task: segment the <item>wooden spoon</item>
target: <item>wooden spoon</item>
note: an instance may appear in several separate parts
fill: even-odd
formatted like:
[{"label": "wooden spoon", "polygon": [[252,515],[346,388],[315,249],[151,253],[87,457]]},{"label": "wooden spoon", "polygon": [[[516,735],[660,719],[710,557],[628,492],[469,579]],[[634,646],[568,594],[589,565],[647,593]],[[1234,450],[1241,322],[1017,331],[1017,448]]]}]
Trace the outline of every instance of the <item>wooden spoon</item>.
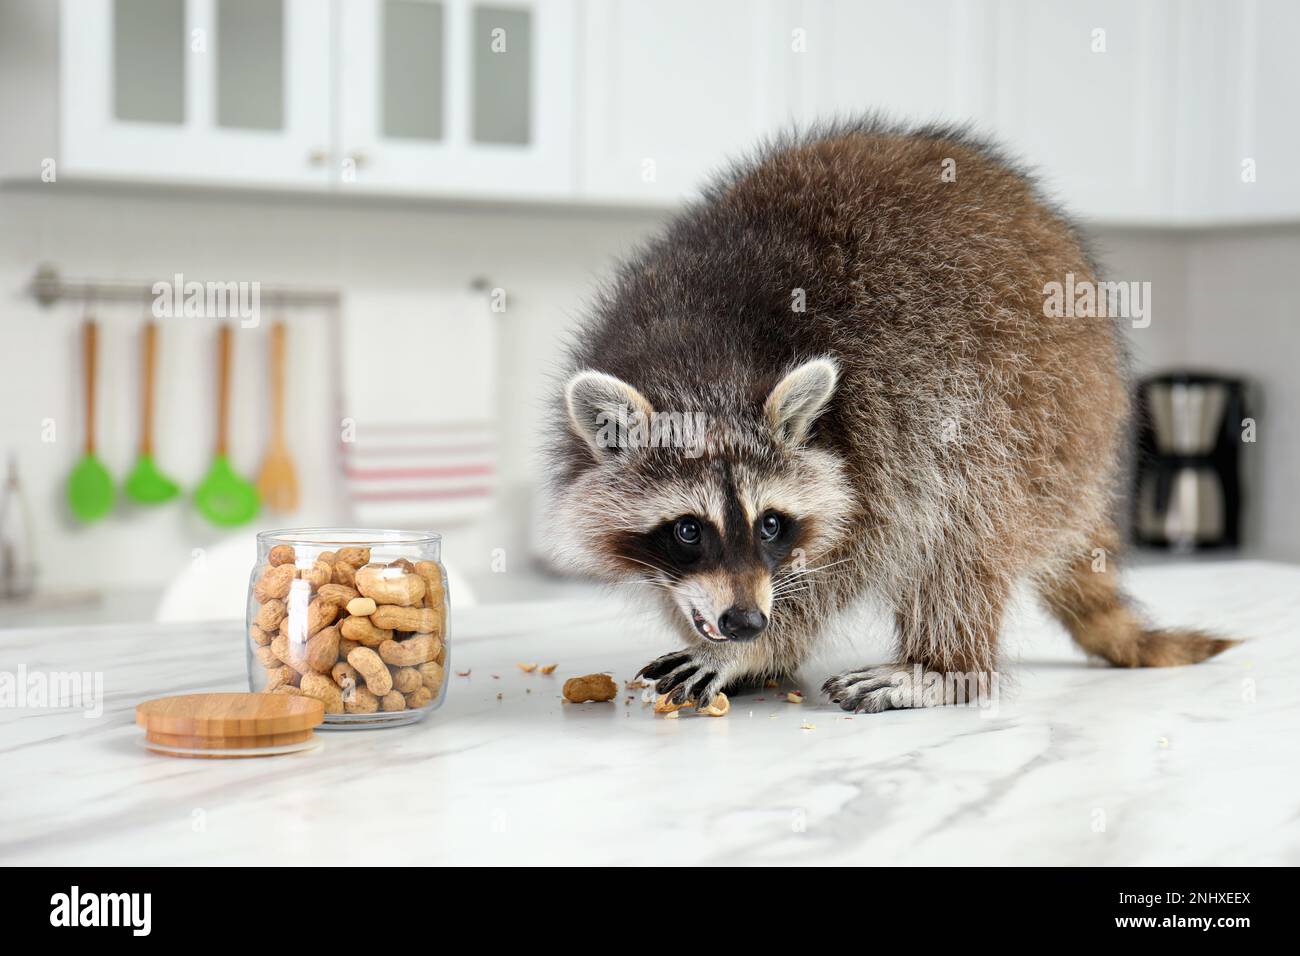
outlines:
[{"label": "wooden spoon", "polygon": [[83,327],[83,341],[85,384],[85,404],[86,425],[84,453],[69,477],[67,488],[68,501],[73,514],[82,522],[93,522],[103,517],[111,510],[114,499],[114,488],[111,474],[95,454],[95,400],[96,378],[97,326],[93,318],[87,317]]},{"label": "wooden spoon", "polygon": [[284,417],[285,353],[286,328],[284,322],[276,322],[271,329],[272,425],[269,444],[257,482],[258,491],[268,507],[277,512],[291,512],[297,508],[299,496],[295,467],[285,441]]}]

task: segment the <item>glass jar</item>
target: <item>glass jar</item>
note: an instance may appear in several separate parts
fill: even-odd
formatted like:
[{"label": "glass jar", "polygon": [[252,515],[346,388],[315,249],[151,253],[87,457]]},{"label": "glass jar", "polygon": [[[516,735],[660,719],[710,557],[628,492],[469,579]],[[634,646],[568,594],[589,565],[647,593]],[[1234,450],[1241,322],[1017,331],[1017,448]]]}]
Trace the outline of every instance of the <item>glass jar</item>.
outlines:
[{"label": "glass jar", "polygon": [[299,529],[259,532],[257,563],[251,574],[247,606],[247,666],[251,691],[296,694],[319,698],[325,705],[325,727],[342,729],[417,722],[441,704],[447,683],[447,581],[440,559],[441,537],[431,532],[347,529]]}]

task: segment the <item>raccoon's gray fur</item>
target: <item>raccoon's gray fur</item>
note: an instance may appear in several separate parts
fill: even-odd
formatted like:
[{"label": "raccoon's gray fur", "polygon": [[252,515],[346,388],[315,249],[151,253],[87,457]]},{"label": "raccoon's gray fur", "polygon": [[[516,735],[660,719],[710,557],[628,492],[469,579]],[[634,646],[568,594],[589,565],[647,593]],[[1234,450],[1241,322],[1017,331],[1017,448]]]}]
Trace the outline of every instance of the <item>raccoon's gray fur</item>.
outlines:
[{"label": "raccoon's gray fur", "polygon": [[[1045,318],[1044,289],[1048,282],[1093,282],[1096,272],[1073,230],[998,153],[957,130],[897,132],[868,120],[786,140],[724,176],[620,271],[577,338],[556,445],[552,539],[569,565],[606,579],[647,581],[686,646],[645,668],[662,693],[704,701],[734,682],[792,673],[834,619],[868,595],[887,603],[897,624],[897,660],[830,679],[824,689],[847,710],[871,710],[951,702],[953,684],[910,688],[906,676],[916,671],[985,676],[994,671],[999,628],[1013,583],[1029,579],[1082,648],[1123,666],[1198,662],[1233,643],[1196,632],[1145,630],[1116,589],[1114,559],[1119,544],[1109,515],[1128,405],[1119,334],[1111,318]],[[639,414],[703,415],[702,437],[675,419],[655,433],[610,427],[622,415],[636,426]]]}]

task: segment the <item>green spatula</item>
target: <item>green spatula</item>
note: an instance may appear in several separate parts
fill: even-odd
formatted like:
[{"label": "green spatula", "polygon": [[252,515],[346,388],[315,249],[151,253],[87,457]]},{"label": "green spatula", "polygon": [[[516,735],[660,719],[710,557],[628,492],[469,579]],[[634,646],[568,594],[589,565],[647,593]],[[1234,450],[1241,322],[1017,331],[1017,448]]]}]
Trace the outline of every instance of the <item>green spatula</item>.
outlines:
[{"label": "green spatula", "polygon": [[195,504],[200,513],[214,525],[233,526],[245,523],[255,516],[259,507],[259,498],[254,485],[236,474],[227,457],[229,383],[231,356],[231,333],[229,327],[222,325],[219,335],[218,409],[217,445],[215,455],[208,472],[195,491]]},{"label": "green spatula", "polygon": [[83,327],[83,340],[86,406],[86,432],[84,453],[69,476],[67,488],[68,501],[72,512],[78,520],[88,523],[100,519],[111,510],[114,498],[113,481],[107,469],[95,454],[95,405],[97,326],[93,319],[87,318]]},{"label": "green spatula", "polygon": [[159,471],[153,459],[153,399],[156,350],[156,322],[150,321],[144,325],[143,381],[143,414],[140,449],[136,464],[124,484],[124,490],[131,499],[143,504],[154,504],[172,500],[179,492],[178,485]]}]

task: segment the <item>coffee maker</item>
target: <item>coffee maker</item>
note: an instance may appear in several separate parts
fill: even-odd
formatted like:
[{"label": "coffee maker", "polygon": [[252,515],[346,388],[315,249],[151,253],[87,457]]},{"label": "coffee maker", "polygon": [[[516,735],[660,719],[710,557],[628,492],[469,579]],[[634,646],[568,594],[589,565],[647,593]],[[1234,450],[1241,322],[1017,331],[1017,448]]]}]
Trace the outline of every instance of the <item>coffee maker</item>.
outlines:
[{"label": "coffee maker", "polygon": [[1132,529],[1136,543],[1148,547],[1183,552],[1207,549],[1231,549],[1239,546],[1241,506],[1240,456],[1246,415],[1243,381],[1199,372],[1174,372],[1143,379],[1137,389],[1138,454],[1134,478]]}]

